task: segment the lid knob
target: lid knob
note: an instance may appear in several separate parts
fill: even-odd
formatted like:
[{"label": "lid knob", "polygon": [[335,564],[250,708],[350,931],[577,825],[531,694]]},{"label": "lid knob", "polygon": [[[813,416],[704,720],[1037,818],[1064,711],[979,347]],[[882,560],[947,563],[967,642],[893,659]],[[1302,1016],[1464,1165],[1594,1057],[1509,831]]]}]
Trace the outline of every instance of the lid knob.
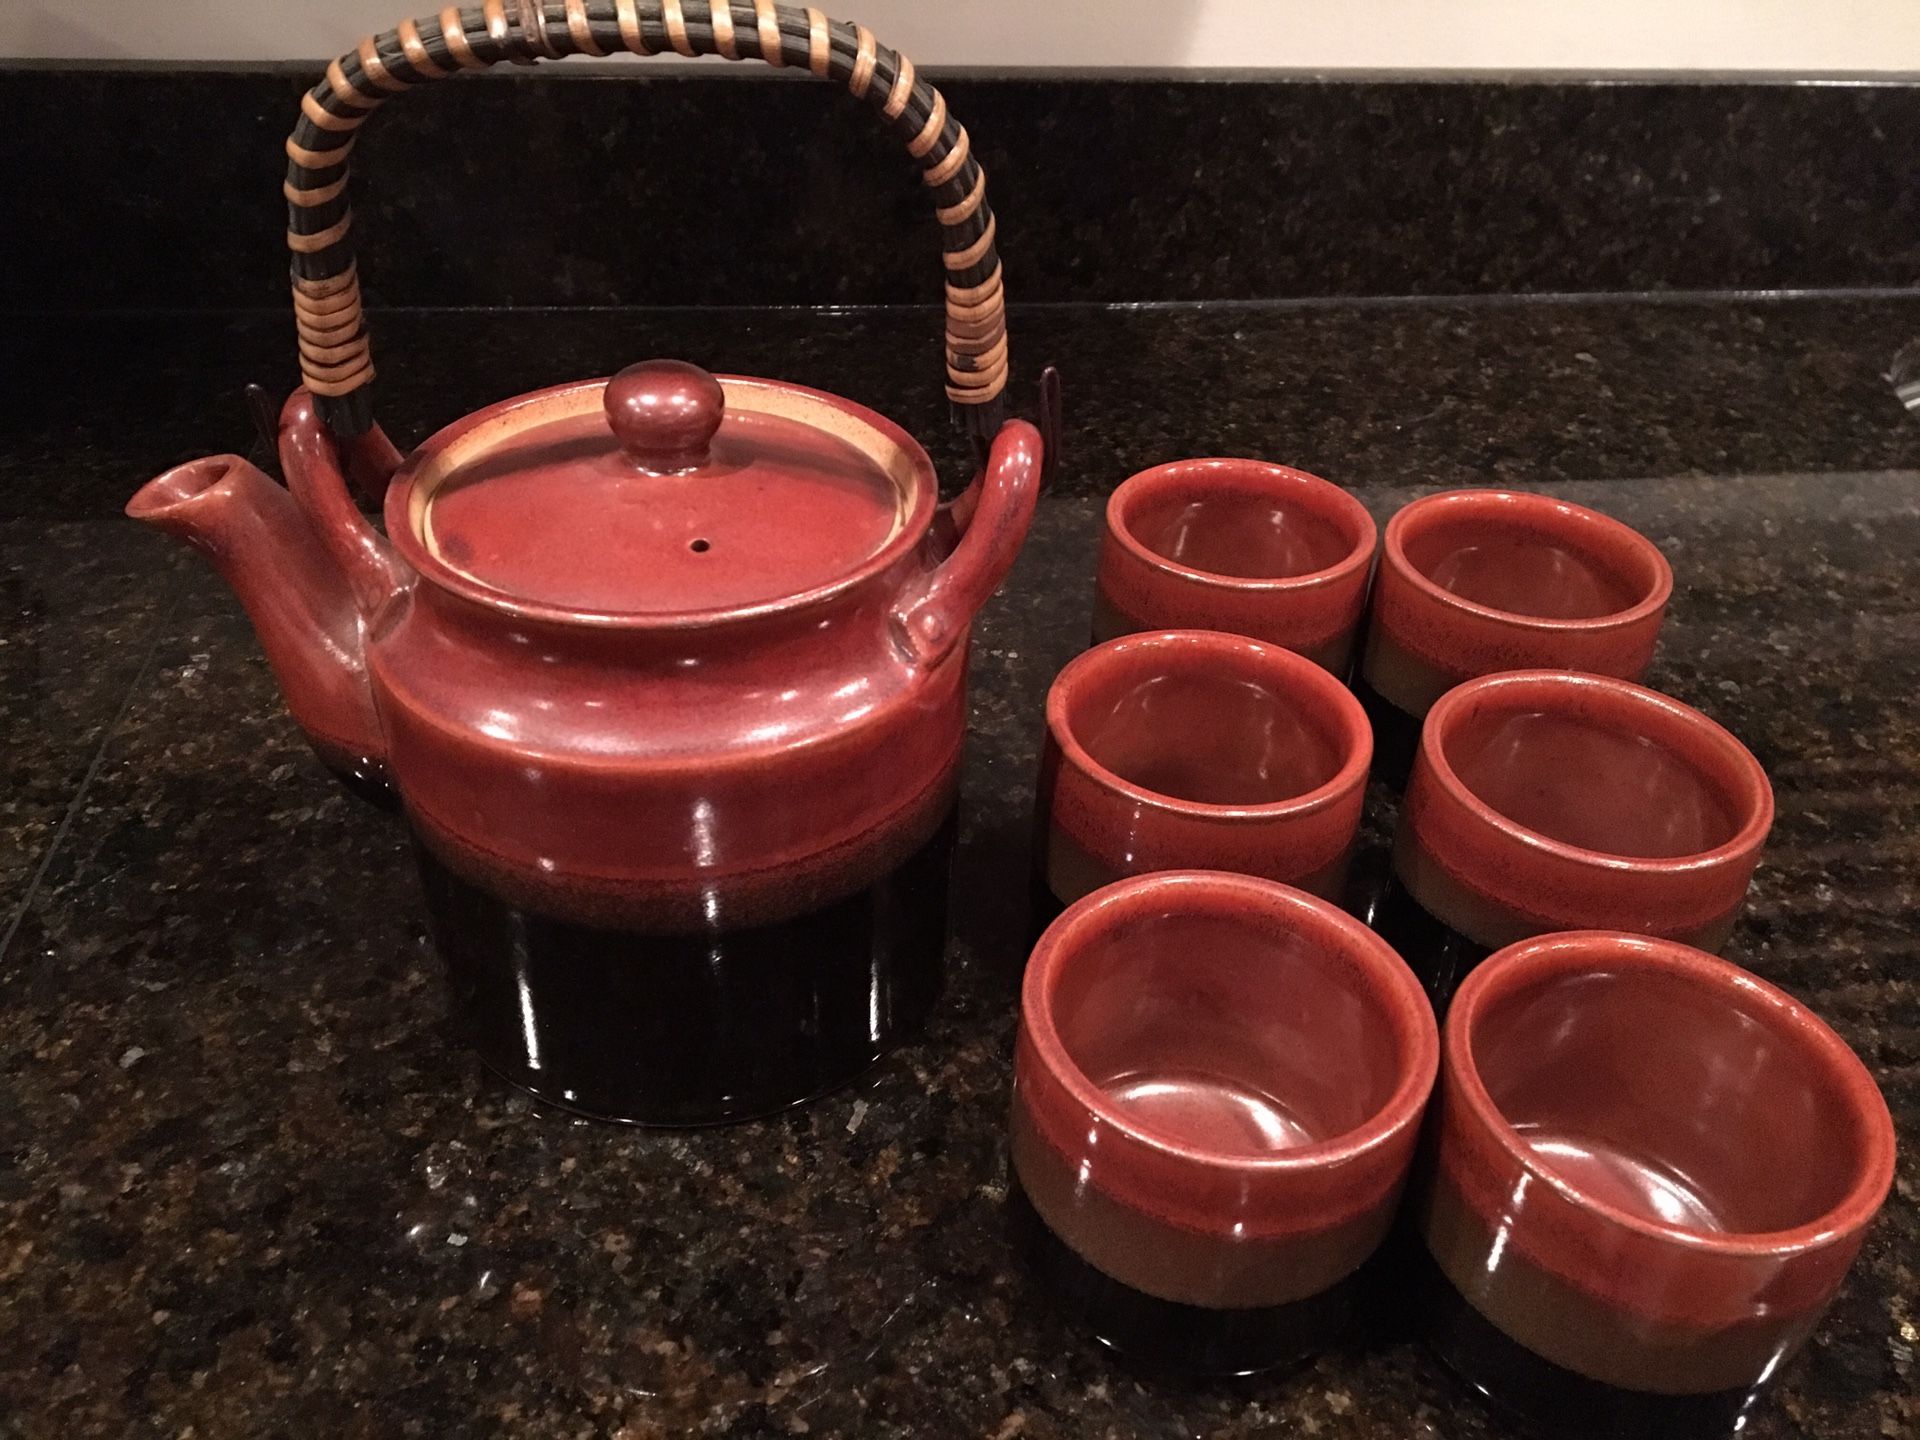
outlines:
[{"label": "lid knob", "polygon": [[692,470],[708,462],[710,444],[722,421],[725,399],[721,385],[708,372],[687,362],[655,360],[634,364],[619,371],[605,386],[604,403],[610,426],[629,460],[638,467],[656,474]]}]

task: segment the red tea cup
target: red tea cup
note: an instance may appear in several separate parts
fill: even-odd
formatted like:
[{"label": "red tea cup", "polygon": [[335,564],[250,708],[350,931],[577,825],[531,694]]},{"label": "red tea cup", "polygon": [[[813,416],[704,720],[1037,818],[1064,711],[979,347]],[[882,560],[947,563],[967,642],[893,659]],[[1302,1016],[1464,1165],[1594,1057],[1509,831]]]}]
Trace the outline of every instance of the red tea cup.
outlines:
[{"label": "red tea cup", "polygon": [[1893,1179],[1895,1138],[1886,1105],[1861,1061],[1818,1017],[1775,987],[1691,947],[1649,937],[1590,931],[1544,936],[1501,950],[1462,984],[1447,1018],[1432,1170],[1413,1209],[1425,1245],[1423,1322],[1440,1355],[1472,1384],[1552,1438],[1737,1435],[1766,1384],[1813,1330],[1844,1278]]},{"label": "red tea cup", "polygon": [[1696,709],[1628,681],[1556,671],[1522,671],[1484,677],[1451,690],[1431,708],[1398,821],[1389,886],[1371,918],[1442,1002],[1461,976],[1495,949],[1533,935],[1572,928],[1621,930],[1662,936],[1715,952],[1724,945],[1741,909],[1774,813],[1771,789],[1761,766],[1735,737]]},{"label": "red tea cup", "polygon": [[1323,479],[1289,467],[1248,459],[1216,458],[1175,461],[1138,473],[1119,485],[1109,500],[1098,566],[1094,641],[1131,633],[1169,629],[1221,630],[1256,638],[1303,654],[1344,678],[1363,611],[1377,538],[1376,525],[1364,507],[1346,491]]},{"label": "red tea cup", "polygon": [[1502,671],[1549,667],[1637,680],[1650,662],[1672,587],[1672,570],[1657,548],[1639,533],[1600,512],[1542,495],[1494,490],[1464,490],[1431,495],[1405,506],[1388,523],[1373,598],[1365,651],[1356,683],[1375,726],[1381,773],[1397,783],[1404,779],[1416,748],[1421,720],[1442,694],[1464,680]]},{"label": "red tea cup", "polygon": [[1062,669],[1049,692],[1037,812],[1038,905],[1044,915],[1124,876],[1166,869],[1208,869],[1241,872],[1288,883],[1330,898],[1340,893],[1361,815],[1372,741],[1363,709],[1350,692],[1315,662],[1278,647],[1224,632],[1170,631],[1123,637],[1089,649]]},{"label": "red tea cup", "polygon": [[1162,1367],[1240,1373],[1294,1359],[1333,1338],[1349,1319],[1360,1269],[1391,1226],[1437,1067],[1438,1031],[1415,978],[1381,940],[1334,906],[1272,881],[1185,870],[1129,879],[1074,904],[1042,935],[1025,972],[1011,1120],[1012,1204],[1033,1261],[1074,1313],[1107,1345]]}]

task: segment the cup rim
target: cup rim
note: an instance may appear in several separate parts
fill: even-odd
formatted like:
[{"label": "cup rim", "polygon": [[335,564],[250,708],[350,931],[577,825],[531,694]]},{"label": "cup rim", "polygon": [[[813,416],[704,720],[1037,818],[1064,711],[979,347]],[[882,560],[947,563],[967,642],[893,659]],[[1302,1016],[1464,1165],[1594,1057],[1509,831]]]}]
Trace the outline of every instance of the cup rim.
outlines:
[{"label": "cup rim", "polygon": [[[1673,582],[1671,565],[1653,542],[1629,525],[1597,510],[1540,493],[1488,488],[1444,490],[1409,502],[1390,518],[1384,530],[1383,560],[1426,598],[1446,608],[1513,627],[1550,632],[1592,633],[1633,627],[1660,613],[1671,597]],[[1557,524],[1564,533],[1578,529],[1608,532],[1651,563],[1654,574],[1653,588],[1630,607],[1598,616],[1569,618],[1542,617],[1481,604],[1436,585],[1405,554],[1409,530],[1440,522],[1452,513],[1483,510]]]},{"label": "cup rim", "polygon": [[[1207,456],[1169,461],[1135,473],[1116,487],[1105,506],[1106,529],[1128,553],[1141,563],[1165,574],[1215,587],[1258,594],[1291,593],[1339,583],[1371,564],[1378,540],[1378,528],[1371,514],[1348,490],[1317,475],[1290,466],[1249,457]],[[1358,534],[1347,554],[1330,566],[1293,576],[1249,577],[1202,569],[1170,559],[1143,543],[1131,528],[1131,510],[1144,500],[1184,490],[1195,475],[1231,473],[1258,476],[1294,497],[1311,497],[1312,514]]]},{"label": "cup rim", "polygon": [[[1131,877],[1103,887],[1075,902],[1049,925],[1032,951],[1022,983],[1020,1023],[1041,1066],[1080,1106],[1142,1147],[1182,1162],[1227,1171],[1277,1175],[1344,1163],[1381,1148],[1421,1116],[1437,1080],[1440,1058],[1439,1028],[1420,983],[1398,954],[1375,933],[1331,903],[1279,882],[1224,871],[1167,870]],[[1063,968],[1100,932],[1141,912],[1161,912],[1184,900],[1186,913],[1231,914],[1224,901],[1254,906],[1266,917],[1344,948],[1367,977],[1398,1041],[1400,1078],[1386,1100],[1362,1124],[1326,1140],[1266,1155],[1192,1145],[1132,1120],[1072,1059],[1054,1023],[1051,1004]]]},{"label": "cup rim", "polygon": [[[1644,875],[1684,875],[1710,870],[1754,853],[1764,842],[1774,819],[1773,791],[1763,768],[1739,738],[1702,712],[1657,691],[1614,677],[1560,670],[1538,669],[1500,672],[1466,681],[1445,693],[1427,713],[1420,732],[1419,757],[1442,792],[1484,826],[1529,849],[1590,868]],[[1733,836],[1715,847],[1680,856],[1641,857],[1596,850],[1556,839],[1525,825],[1487,804],[1460,778],[1445,754],[1444,732],[1456,716],[1480,696],[1511,690],[1516,700],[1541,702],[1555,694],[1599,694],[1612,697],[1622,708],[1635,707],[1668,734],[1684,729],[1704,738],[1725,762],[1748,812]]]},{"label": "cup rim", "polygon": [[[1619,931],[1579,930],[1532,937],[1499,950],[1470,972],[1451,1001],[1442,1042],[1448,1090],[1518,1166],[1582,1211],[1649,1238],[1709,1254],[1732,1257],[1784,1256],[1820,1248],[1861,1229],[1872,1220],[1890,1189],[1894,1178],[1896,1137],[1884,1096],[1862,1060],[1824,1020],[1785,992],[1732,963],[1677,941]],[[1590,973],[1598,953],[1618,967],[1624,964],[1672,975],[1717,994],[1737,993],[1773,1021],[1773,1033],[1784,1033],[1838,1085],[1866,1131],[1866,1153],[1858,1176],[1840,1199],[1817,1218],[1801,1225],[1775,1231],[1713,1232],[1651,1220],[1596,1197],[1543,1163],[1492,1099],[1473,1060],[1473,1023],[1487,1006],[1531,982],[1563,975]]]},{"label": "cup rim", "polygon": [[[1124,635],[1088,648],[1061,669],[1048,689],[1044,715],[1049,734],[1067,760],[1103,788],[1163,813],[1219,820],[1267,821],[1314,814],[1331,806],[1365,782],[1371,763],[1373,746],[1371,724],[1360,701],[1323,666],[1283,647],[1225,631],[1159,630]],[[1076,689],[1128,663],[1135,652],[1199,653],[1224,666],[1235,663],[1266,672],[1276,693],[1288,701],[1305,697],[1316,714],[1325,714],[1335,726],[1346,756],[1330,778],[1308,791],[1276,801],[1246,804],[1192,801],[1137,785],[1095,759],[1076,734],[1067,713]]]}]

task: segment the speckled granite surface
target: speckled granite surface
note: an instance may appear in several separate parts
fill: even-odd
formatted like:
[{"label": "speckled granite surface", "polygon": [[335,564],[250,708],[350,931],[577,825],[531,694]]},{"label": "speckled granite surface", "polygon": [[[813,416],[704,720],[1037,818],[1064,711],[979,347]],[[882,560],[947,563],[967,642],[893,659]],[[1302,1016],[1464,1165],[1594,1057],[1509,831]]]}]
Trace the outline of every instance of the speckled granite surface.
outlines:
[{"label": "speckled granite surface", "polygon": [[[1014,396],[1028,408],[1039,366],[1055,363],[1064,375],[1067,432],[1061,492],[1104,495],[1134,468],[1207,452],[1289,456],[1347,484],[1387,486],[1905,468],[1920,454],[1920,431],[1894,401],[1885,376],[1898,350],[1920,336],[1920,294],[1872,299],[1397,302],[1155,308],[1012,305],[1010,327]],[[949,480],[960,478],[963,456],[944,395],[937,311],[881,308],[855,311],[635,310],[538,312],[401,310],[373,314],[377,414],[403,447],[501,397],[667,354],[733,373],[773,375],[845,395],[885,412],[923,440]],[[280,396],[298,382],[292,315],[279,307],[263,314],[69,317],[56,325],[27,321],[0,332],[9,401],[0,411],[0,518],[113,518],[140,480],[186,458],[255,444],[240,392],[251,381]]]},{"label": "speckled granite surface", "polygon": [[[1085,636],[1098,496],[1129,468],[1200,449],[1269,453],[1350,481],[1381,515],[1419,489],[1486,478],[1533,483],[1601,506],[1648,531],[1680,577],[1654,680],[1741,733],[1774,775],[1780,820],[1733,954],[1818,1007],[1861,1052],[1885,1088],[1904,1142],[1897,1191],[1834,1312],[1750,1431],[1769,1440],[1911,1436],[1920,1425],[1920,993],[1912,942],[1920,912],[1920,431],[1877,378],[1895,347],[1920,329],[1920,302],[1770,304],[1398,307],[1266,312],[1040,312],[1016,325],[1023,358],[1066,368],[1073,450],[1013,578],[979,624],[951,983],[929,1035],[848,1090],[781,1119],[704,1133],[639,1134],[536,1111],[452,1045],[400,826],[335,790],[289,726],[245,621],[210,574],[113,513],[144,474],[186,454],[247,443],[237,384],[286,373],[284,321],[176,322],[134,349],[126,321],[13,339],[31,402],[0,417],[0,935],[0,1436],[1130,1436],[1501,1437],[1508,1433],[1413,1345],[1326,1356],[1293,1376],[1202,1386],[1129,1373],[1066,1332],[1012,1259],[1001,1228],[1002,1132],[1019,961],[1026,816],[1045,683]],[[928,316],[389,316],[388,413],[407,438],[481,400],[662,348],[838,387],[938,434]]]},{"label": "speckled granite surface", "polygon": [[[1897,79],[1840,83],[1253,75],[1189,79],[959,74],[939,80],[988,172],[1012,296],[1043,301],[1230,300],[1312,296],[1907,286],[1920,268],[1920,194],[1910,179],[1920,135],[1920,86]],[[939,271],[923,193],[894,144],[850,98],[794,75],[710,61],[678,75],[635,63],[616,76],[582,75],[576,65],[465,78],[411,94],[365,126],[354,163],[355,235],[372,304],[880,304],[936,301]],[[283,140],[325,58],[281,70],[0,70],[0,133],[60,136],[57,165],[40,145],[0,146],[0,186],[20,218],[0,239],[31,235],[0,264],[0,306],[44,309],[285,305]],[[343,18],[342,47],[360,36]]]}]

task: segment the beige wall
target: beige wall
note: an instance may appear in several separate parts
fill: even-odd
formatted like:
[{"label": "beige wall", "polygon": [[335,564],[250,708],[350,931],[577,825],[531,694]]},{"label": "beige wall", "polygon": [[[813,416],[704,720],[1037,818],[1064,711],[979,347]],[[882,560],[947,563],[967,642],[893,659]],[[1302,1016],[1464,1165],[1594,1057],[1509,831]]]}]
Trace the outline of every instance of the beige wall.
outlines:
[{"label": "beige wall", "polygon": [[[1416,0],[916,0],[845,0],[840,16],[860,19],[925,65],[1262,67],[1296,69],[1501,69],[1595,71],[1764,71],[1814,73],[1920,73],[1920,0]],[[433,14],[430,0],[0,0],[0,56],[41,58],[176,60],[306,60],[339,52],[364,32],[387,27],[409,13]]]}]

